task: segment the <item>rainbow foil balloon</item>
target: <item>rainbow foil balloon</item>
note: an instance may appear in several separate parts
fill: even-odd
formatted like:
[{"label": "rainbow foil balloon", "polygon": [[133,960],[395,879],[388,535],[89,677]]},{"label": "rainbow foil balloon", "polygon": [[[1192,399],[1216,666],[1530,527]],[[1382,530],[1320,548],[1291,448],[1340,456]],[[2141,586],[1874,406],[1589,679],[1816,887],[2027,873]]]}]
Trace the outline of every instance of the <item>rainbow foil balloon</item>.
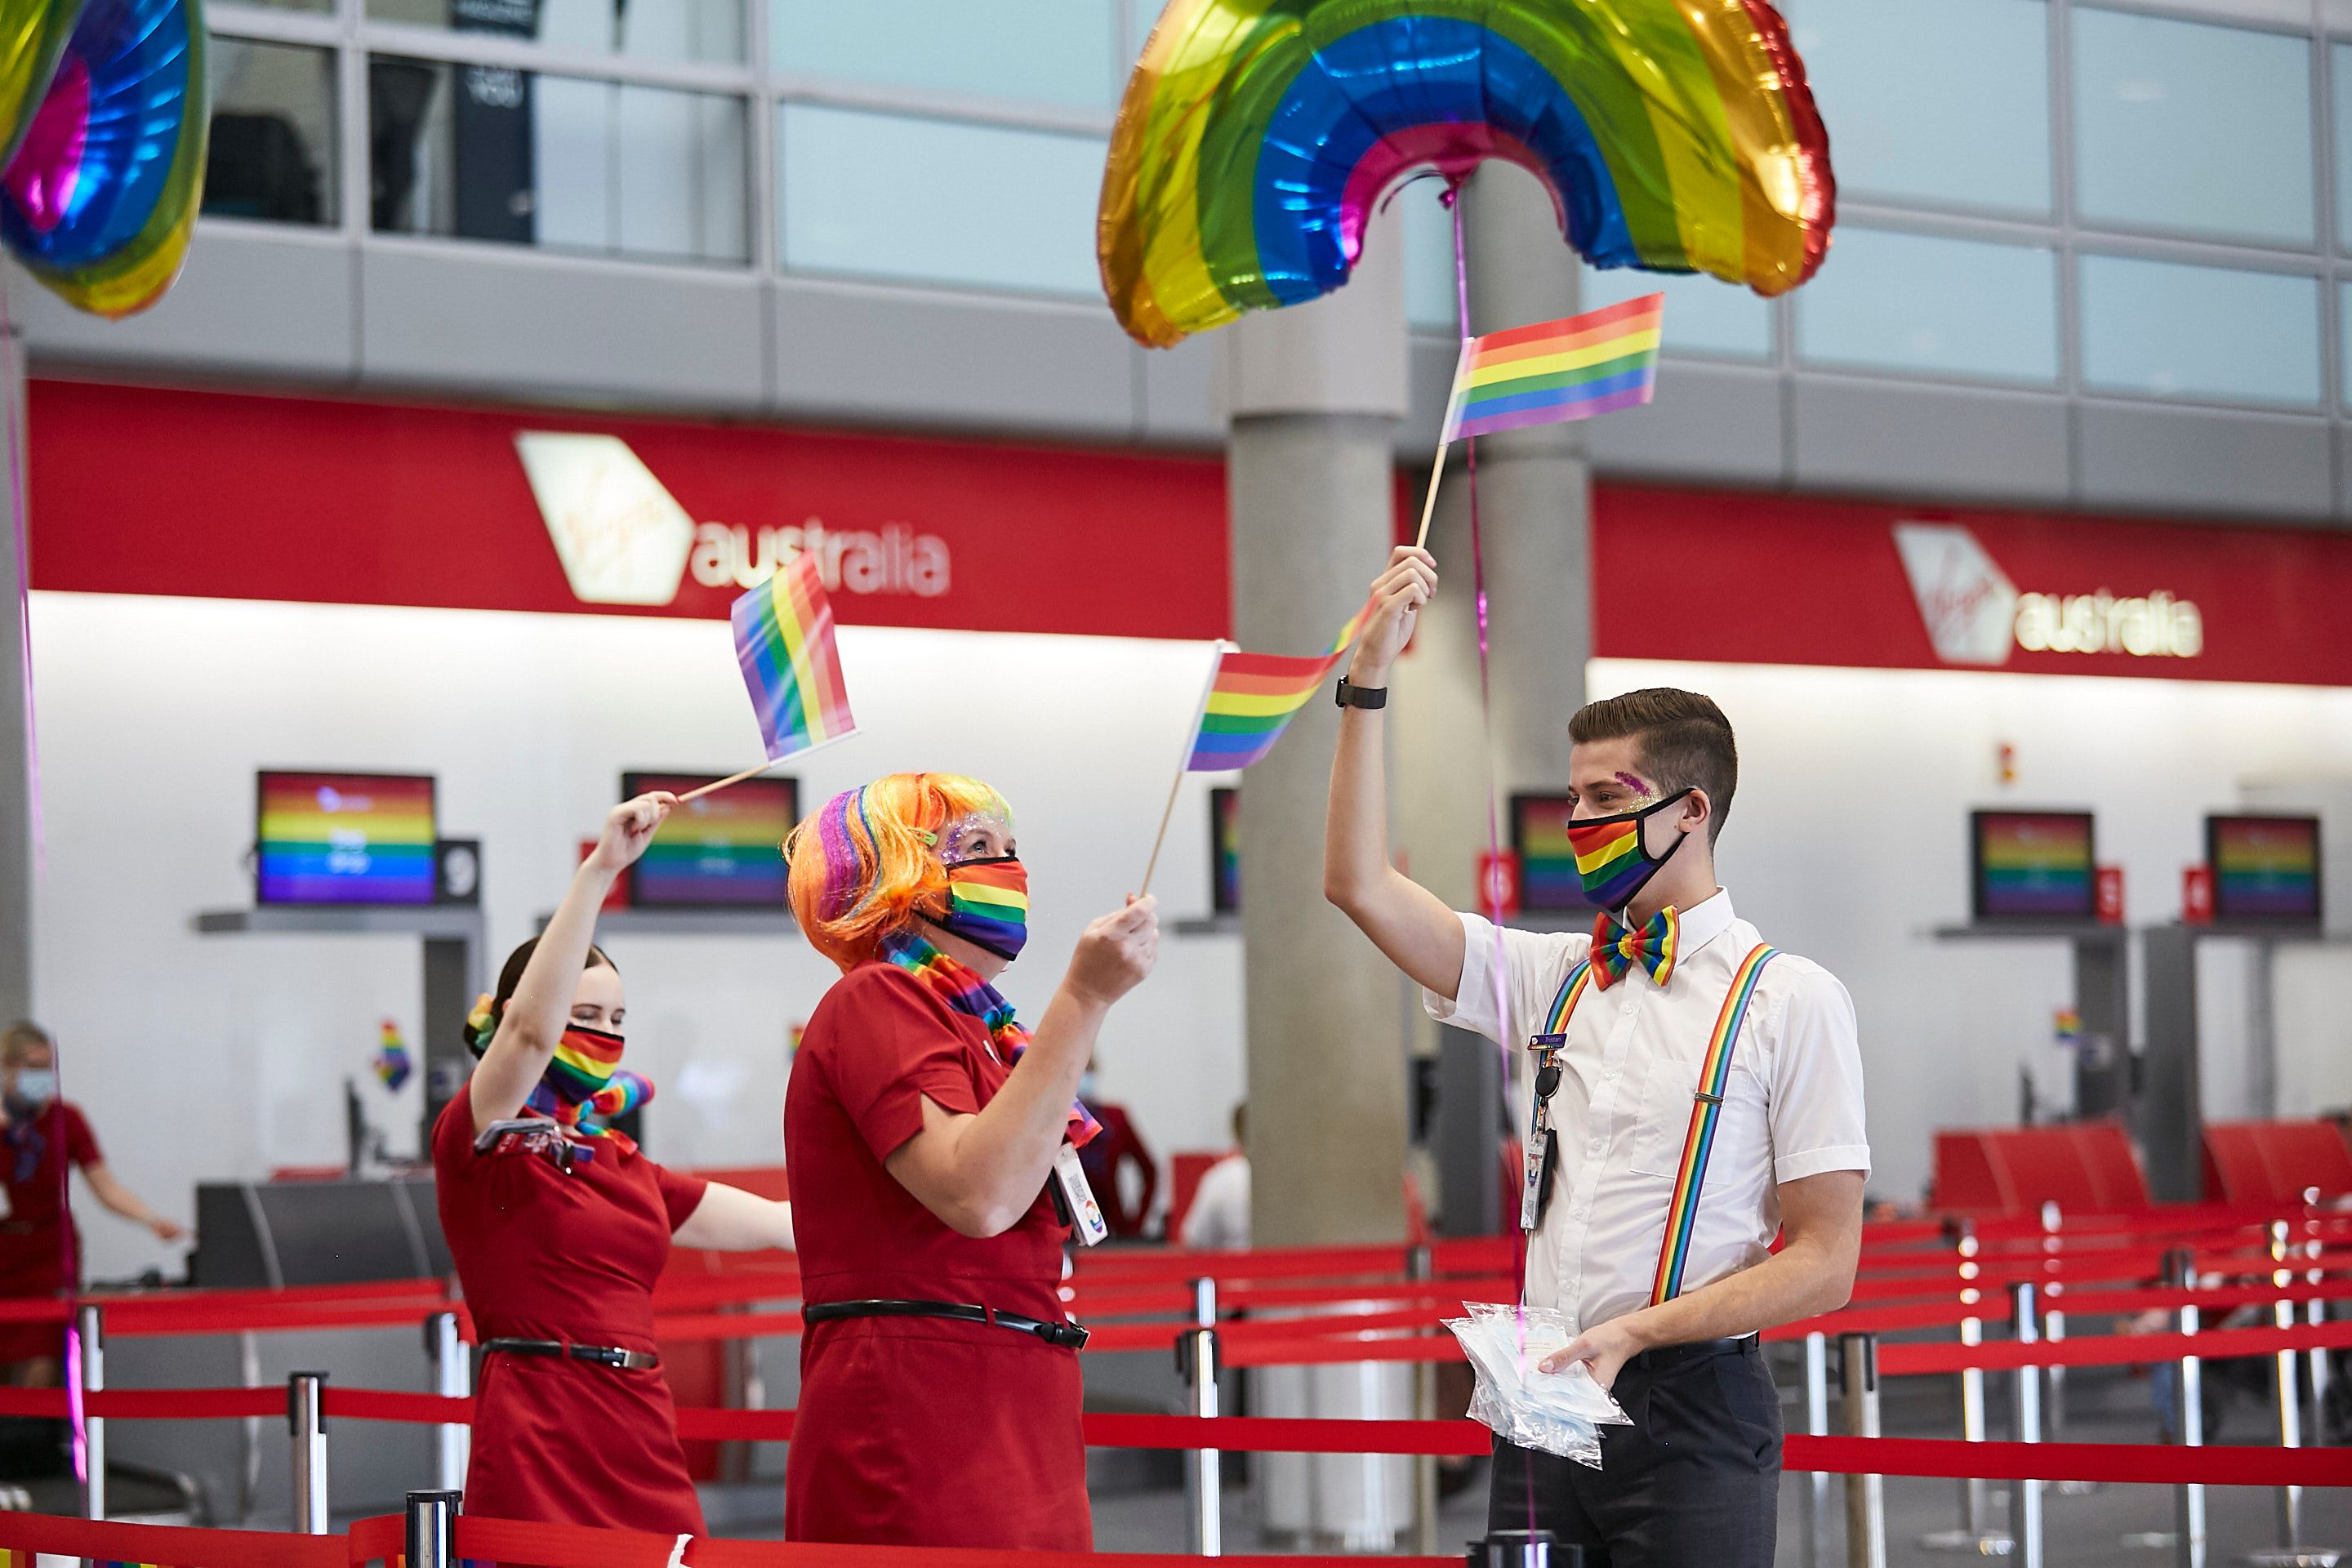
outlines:
[{"label": "rainbow foil balloon", "polygon": [[1796,287],[1815,272],[1828,247],[1835,198],[1825,133],[1783,22],[1766,0],[1170,0],[1127,87],[1112,140],[1098,216],[1098,252],[1107,296],[1129,334],[1162,347],[1253,310],[1307,302],[1347,281],[1379,201],[1410,173],[1433,170],[1456,181],[1491,157],[1529,169],[1552,194],[1567,240],[1596,267],[1706,272],[1770,296]]},{"label": "rainbow foil balloon", "polygon": [[[202,0],[55,0],[43,6],[0,2],[0,146],[16,149],[0,177],[0,240],[38,280],[79,309],[115,318],[141,310],[163,296],[179,273],[201,203],[208,121]],[[35,68],[43,37],[70,27],[45,78]]]}]

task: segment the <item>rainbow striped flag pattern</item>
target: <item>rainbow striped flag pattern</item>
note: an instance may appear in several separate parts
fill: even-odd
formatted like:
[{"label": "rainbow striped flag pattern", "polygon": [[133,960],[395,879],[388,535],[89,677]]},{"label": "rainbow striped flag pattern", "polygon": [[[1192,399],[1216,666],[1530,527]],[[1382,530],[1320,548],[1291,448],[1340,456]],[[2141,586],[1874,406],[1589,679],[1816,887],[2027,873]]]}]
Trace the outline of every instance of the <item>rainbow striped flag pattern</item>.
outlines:
[{"label": "rainbow striped flag pattern", "polygon": [[1654,392],[1664,304],[1664,294],[1653,294],[1573,317],[1501,331],[1465,341],[1441,442],[1499,431],[1578,420],[1651,402]]},{"label": "rainbow striped flag pattern", "polygon": [[1704,1059],[1686,1139],[1671,1202],[1651,1300],[1654,1306],[1679,1295],[1712,1142],[1720,1118],[1736,1041],[1763,970],[1779,951],[1761,943],[1749,952],[1736,971]]},{"label": "rainbow striped flag pattern", "polygon": [[1028,905],[1025,871],[1020,866],[977,863],[956,867],[948,885],[950,914],[964,918],[959,931],[992,951],[1015,947],[1025,931]]},{"label": "rainbow striped flag pattern", "polygon": [[1308,657],[1261,655],[1229,647],[1222,653],[1185,772],[1221,772],[1246,767],[1268,755],[1288,723],[1344,658],[1373,607],[1370,600],[1342,628],[1327,654]]},{"label": "rainbow striped flag pattern", "polygon": [[814,555],[803,552],[734,602],[730,616],[741,669],[772,763],[856,732],[835,645],[834,618]]}]

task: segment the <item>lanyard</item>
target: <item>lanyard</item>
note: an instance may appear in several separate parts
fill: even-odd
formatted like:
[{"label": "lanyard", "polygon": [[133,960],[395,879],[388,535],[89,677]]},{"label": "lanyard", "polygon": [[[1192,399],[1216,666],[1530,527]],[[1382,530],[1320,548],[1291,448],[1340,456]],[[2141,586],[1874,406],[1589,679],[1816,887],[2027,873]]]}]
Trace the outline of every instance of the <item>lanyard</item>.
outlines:
[{"label": "lanyard", "polygon": [[[1759,943],[1738,967],[1716,1023],[1693,1097],[1693,1110],[1669,1208],[1650,1301],[1655,1305],[1679,1295],[1706,1171],[1728,1081],[1734,1049],[1763,971],[1779,950]],[[1532,1129],[1523,1164],[1521,1229],[1533,1232],[1548,1202],[1556,1159],[1549,1101],[1559,1078],[1555,1054],[1565,1046],[1569,1021],[1591,983],[1590,958],[1572,967],[1547,1013],[1545,1031],[1529,1038],[1538,1061]]]}]

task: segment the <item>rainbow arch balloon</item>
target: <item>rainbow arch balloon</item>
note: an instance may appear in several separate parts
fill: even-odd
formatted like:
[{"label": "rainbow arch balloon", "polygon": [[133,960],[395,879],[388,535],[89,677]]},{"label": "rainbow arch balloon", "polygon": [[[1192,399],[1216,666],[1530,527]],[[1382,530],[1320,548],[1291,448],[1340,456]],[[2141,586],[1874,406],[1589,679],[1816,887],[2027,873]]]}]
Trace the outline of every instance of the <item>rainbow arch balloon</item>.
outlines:
[{"label": "rainbow arch balloon", "polygon": [[1769,296],[1795,288],[1818,269],[1828,246],[1835,205],[1826,135],[1784,24],[1767,0],[1170,0],[1129,82],[1113,134],[1098,213],[1097,248],[1106,296],[1130,335],[1159,347],[1255,310],[1305,302],[1346,282],[1379,200],[1410,173],[1433,169],[1456,180],[1490,157],[1525,166],[1552,193],[1566,239],[1595,267],[1709,273]]},{"label": "rainbow arch balloon", "polygon": [[[78,308],[111,318],[133,313],[159,300],[179,275],[201,203],[209,120],[201,0],[57,0],[41,6],[0,0],[0,145],[16,148],[0,176],[0,239],[37,279]],[[10,54],[21,29],[37,23],[50,31],[70,27],[37,93],[17,95],[15,119],[6,118],[19,59],[30,60],[32,46]]]}]

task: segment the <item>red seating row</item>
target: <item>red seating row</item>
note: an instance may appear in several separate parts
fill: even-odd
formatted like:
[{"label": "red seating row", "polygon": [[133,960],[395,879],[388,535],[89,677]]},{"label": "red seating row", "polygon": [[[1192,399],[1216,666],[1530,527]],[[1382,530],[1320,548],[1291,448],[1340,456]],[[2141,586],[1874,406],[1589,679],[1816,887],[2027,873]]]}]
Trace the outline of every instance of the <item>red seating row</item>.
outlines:
[{"label": "red seating row", "polygon": [[2147,1207],[2151,1202],[2137,1154],[2120,1123],[2103,1121],[2049,1127],[1939,1131],[1936,1135],[1931,1205],[1937,1209],[1955,1213],[2031,1213],[2053,1201],[2063,1210],[2112,1213]]},{"label": "red seating row", "polygon": [[2323,1121],[2207,1122],[2203,1138],[2203,1182],[2206,1199],[2244,1206],[2300,1201],[2305,1192],[2315,1189],[2325,1198],[2352,1193],[2352,1153],[2335,1124]]},{"label": "red seating row", "polygon": [[[2053,1201],[2063,1211],[2118,1213],[2150,1207],[2150,1198],[2137,1151],[2119,1122],[2102,1121],[2045,1127],[1939,1131],[1936,1135],[1930,1206],[1949,1213],[2032,1214]],[[2208,1122],[2203,1138],[2203,1196],[2207,1202],[2247,1207],[2297,1202],[2314,1188],[2325,1198],[2352,1193],[2352,1150],[2334,1125],[2324,1121]]]}]

